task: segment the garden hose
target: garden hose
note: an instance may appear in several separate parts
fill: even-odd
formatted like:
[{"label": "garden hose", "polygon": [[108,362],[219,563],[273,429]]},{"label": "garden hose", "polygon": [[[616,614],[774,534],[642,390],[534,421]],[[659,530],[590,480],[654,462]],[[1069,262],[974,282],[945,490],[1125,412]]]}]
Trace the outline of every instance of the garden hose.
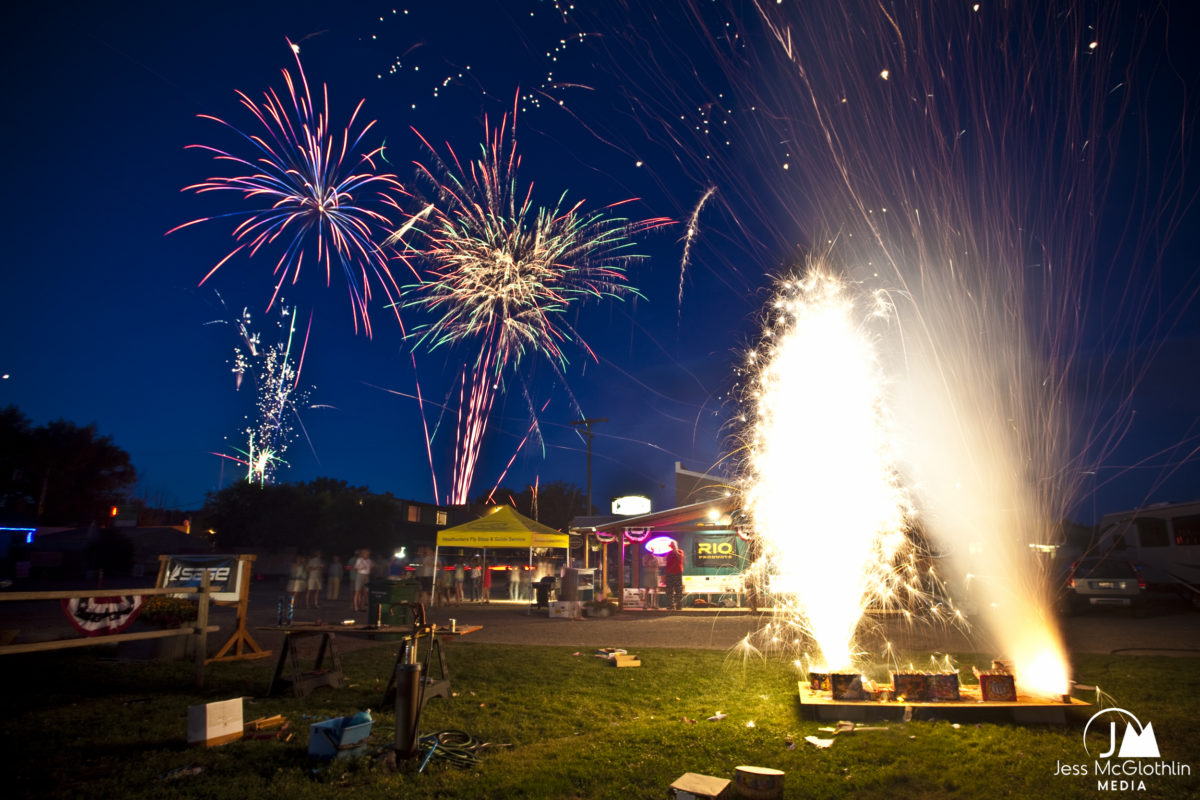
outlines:
[{"label": "garden hose", "polygon": [[460,768],[469,768],[478,764],[480,751],[489,747],[505,747],[511,745],[495,745],[485,742],[480,742],[466,732],[459,730],[445,730],[420,736],[419,748],[423,757],[421,769],[432,759],[443,761]]}]

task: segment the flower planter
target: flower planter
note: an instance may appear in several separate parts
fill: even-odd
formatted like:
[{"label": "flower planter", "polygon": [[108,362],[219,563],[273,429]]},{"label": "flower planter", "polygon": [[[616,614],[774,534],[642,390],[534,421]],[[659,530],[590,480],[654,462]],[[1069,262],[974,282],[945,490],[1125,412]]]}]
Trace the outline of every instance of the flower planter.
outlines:
[{"label": "flower planter", "polygon": [[[121,642],[117,644],[117,657],[122,659],[165,662],[187,660],[195,657],[195,636],[176,635],[162,638]],[[136,621],[126,632],[132,633],[164,629]],[[194,623],[185,623],[178,627],[190,630],[194,627]]]}]

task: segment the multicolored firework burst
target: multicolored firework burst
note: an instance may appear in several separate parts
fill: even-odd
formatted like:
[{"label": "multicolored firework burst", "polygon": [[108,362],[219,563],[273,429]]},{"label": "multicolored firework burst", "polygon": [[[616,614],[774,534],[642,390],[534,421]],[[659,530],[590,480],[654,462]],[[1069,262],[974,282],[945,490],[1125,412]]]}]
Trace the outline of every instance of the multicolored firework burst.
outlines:
[{"label": "multicolored firework burst", "polygon": [[251,315],[245,308],[235,323],[242,343],[234,347],[232,366],[236,387],[240,389],[247,374],[254,384],[256,412],[243,431],[246,441],[244,448],[234,448],[237,455],[215,454],[246,467],[246,481],[262,485],[272,483],[278,469],[286,465],[283,456],[294,438],[296,424],[303,428],[298,409],[308,406],[310,389],[300,387],[299,381],[311,329],[310,319],[298,360],[293,360],[293,348],[296,331],[294,307],[281,306],[280,317],[276,325],[284,333],[281,340],[264,348],[260,334],[251,330]]},{"label": "multicolored firework burst", "polygon": [[282,71],[287,90],[283,98],[272,89],[267,90],[260,105],[238,90],[241,103],[260,124],[261,133],[247,133],[215,116],[201,115],[236,132],[256,154],[245,158],[205,144],[188,147],[211,152],[216,161],[236,164],[241,174],[211,178],[183,189],[194,192],[235,191],[254,207],[244,210],[198,219],[173,228],[169,233],[209,220],[244,217],[232,231],[238,244],[201,279],[201,285],[241,250],[252,256],[265,246],[279,243],[283,249],[273,270],[277,280],[268,310],[285,284],[298,282],[306,253],[311,252],[317,265],[323,265],[328,286],[335,261],[344,273],[350,296],[355,329],[371,335],[370,306],[373,282],[379,285],[398,315],[399,288],[390,270],[388,254],[379,243],[392,229],[388,213],[400,214],[399,199],[405,191],[394,175],[376,172],[375,161],[382,147],[355,156],[374,121],[354,129],[364,102],[360,101],[340,134],[331,121],[327,86],[323,88],[323,106],[316,106],[297,51],[293,46],[299,78],[298,86],[288,69]]},{"label": "multicolored firework burst", "polygon": [[515,111],[494,127],[485,122],[485,139],[479,159],[463,163],[450,146],[445,160],[422,138],[435,160],[435,169],[418,164],[419,174],[433,184],[433,209],[418,256],[430,266],[422,283],[404,288],[412,293],[404,304],[435,316],[414,331],[418,345],[429,350],[453,346],[477,347],[468,379],[464,372],[460,397],[450,503],[466,501],[494,401],[506,378],[528,354],[543,355],[561,377],[568,358],[563,345],[572,344],[592,353],[579,333],[567,320],[566,311],[583,300],[619,299],[638,293],[627,281],[626,266],[636,259],[630,237],[667,222],[661,218],[635,222],[606,215],[618,203],[599,211],[583,211],[583,201],[567,205],[565,193],[552,207],[534,207],[532,183],[522,189],[516,178],[521,159],[516,152]]}]

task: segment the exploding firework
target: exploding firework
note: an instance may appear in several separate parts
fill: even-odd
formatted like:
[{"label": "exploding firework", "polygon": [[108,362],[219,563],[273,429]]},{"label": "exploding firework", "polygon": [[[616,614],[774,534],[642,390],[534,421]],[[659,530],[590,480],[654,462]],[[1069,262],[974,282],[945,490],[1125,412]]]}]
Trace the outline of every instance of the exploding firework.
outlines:
[{"label": "exploding firework", "polygon": [[393,228],[388,215],[400,219],[399,199],[404,190],[394,175],[378,172],[374,163],[382,148],[359,153],[364,138],[374,125],[373,120],[355,129],[364,101],[360,101],[340,134],[331,121],[328,88],[323,86],[323,106],[316,106],[296,48],[294,47],[299,84],[288,70],[282,71],[287,90],[283,97],[270,88],[259,105],[239,90],[240,101],[260,125],[259,133],[245,132],[217,117],[201,115],[237,133],[253,154],[242,156],[203,144],[188,147],[212,153],[215,161],[233,163],[240,172],[184,187],[195,192],[231,191],[241,193],[251,208],[196,220],[177,227],[167,233],[214,219],[242,218],[232,232],[238,244],[203,277],[201,285],[241,250],[252,256],[266,246],[278,244],[282,249],[274,269],[276,281],[268,310],[285,284],[298,282],[306,253],[324,272],[328,286],[335,262],[344,273],[350,296],[355,329],[371,334],[369,309],[373,284],[377,284],[395,309],[400,290],[389,268],[388,253],[378,244]]},{"label": "exploding firework", "polygon": [[416,248],[429,269],[421,284],[404,288],[411,293],[405,305],[432,315],[432,321],[413,329],[417,345],[431,351],[455,345],[477,349],[467,376],[464,371],[460,391],[455,454],[450,503],[466,501],[495,397],[526,356],[542,356],[560,376],[567,362],[566,344],[592,351],[567,318],[567,310],[587,300],[617,299],[638,294],[627,278],[626,267],[639,257],[631,251],[631,236],[667,222],[661,219],[633,222],[607,215],[614,205],[600,211],[584,211],[582,201],[568,205],[564,194],[552,207],[534,207],[532,184],[522,189],[516,176],[521,160],[516,151],[515,113],[493,127],[485,123],[485,142],[477,159],[464,164],[451,148],[445,160],[426,142],[437,167],[417,166],[433,188],[432,212],[422,244]]},{"label": "exploding firework", "polygon": [[249,311],[244,309],[235,323],[241,342],[235,346],[231,369],[235,377],[235,387],[239,390],[248,375],[254,387],[256,412],[243,431],[245,442],[244,448],[235,448],[236,455],[218,454],[245,467],[247,481],[263,485],[272,483],[277,471],[288,463],[282,458],[295,437],[296,426],[304,427],[298,411],[308,406],[310,390],[300,386],[299,381],[311,327],[311,318],[299,354],[294,353],[296,333],[295,309],[281,305],[277,326],[282,334],[281,340],[264,347],[261,334],[252,330],[252,320]]}]

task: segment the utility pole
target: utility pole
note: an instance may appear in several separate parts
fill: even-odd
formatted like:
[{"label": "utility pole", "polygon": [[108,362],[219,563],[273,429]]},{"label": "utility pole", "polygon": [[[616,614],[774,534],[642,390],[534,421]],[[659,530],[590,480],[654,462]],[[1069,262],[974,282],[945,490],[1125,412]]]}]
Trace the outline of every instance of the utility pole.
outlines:
[{"label": "utility pole", "polygon": [[587,507],[589,517],[594,514],[592,502],[592,483],[591,448],[594,435],[591,429],[591,425],[608,422],[608,418],[591,418],[571,422],[572,427],[579,425],[585,426],[585,430],[584,434],[587,439]]}]

